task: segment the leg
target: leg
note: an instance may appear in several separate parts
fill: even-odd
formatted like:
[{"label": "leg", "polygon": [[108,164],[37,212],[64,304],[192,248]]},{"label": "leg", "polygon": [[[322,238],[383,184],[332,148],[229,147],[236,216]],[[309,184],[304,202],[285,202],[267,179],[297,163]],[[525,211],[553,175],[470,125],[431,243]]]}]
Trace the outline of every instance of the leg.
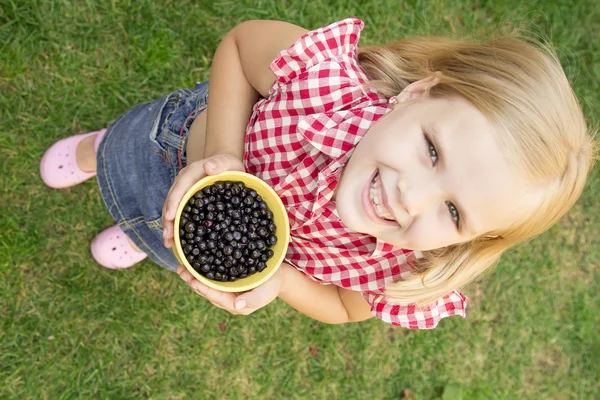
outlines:
[{"label": "leg", "polygon": [[95,136],[90,136],[80,141],[76,148],[76,161],[78,166],[82,171],[87,172],[92,172],[96,171],[96,152],[94,146]]}]

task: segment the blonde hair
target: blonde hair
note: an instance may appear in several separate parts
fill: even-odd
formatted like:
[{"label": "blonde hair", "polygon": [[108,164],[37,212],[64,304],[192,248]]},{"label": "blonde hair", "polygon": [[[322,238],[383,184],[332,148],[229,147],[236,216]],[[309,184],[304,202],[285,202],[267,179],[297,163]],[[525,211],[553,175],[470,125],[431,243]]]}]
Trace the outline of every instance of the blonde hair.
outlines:
[{"label": "blonde hair", "polygon": [[397,95],[410,83],[427,77],[439,71],[442,79],[429,93],[433,97],[460,95],[476,107],[497,127],[499,142],[513,167],[534,185],[543,186],[544,196],[535,211],[524,220],[515,222],[509,229],[485,233],[472,241],[426,252],[414,265],[415,271],[411,277],[388,285],[385,293],[391,303],[425,305],[433,302],[456,289],[463,287],[494,265],[505,250],[531,239],[547,230],[573,206],[580,196],[595,158],[594,142],[577,99],[569,84],[556,54],[547,46],[537,47],[517,38],[507,37],[479,43],[470,41],[438,37],[417,37],[404,39],[384,46],[369,46],[358,50],[358,61],[372,80],[369,84],[388,97]]}]

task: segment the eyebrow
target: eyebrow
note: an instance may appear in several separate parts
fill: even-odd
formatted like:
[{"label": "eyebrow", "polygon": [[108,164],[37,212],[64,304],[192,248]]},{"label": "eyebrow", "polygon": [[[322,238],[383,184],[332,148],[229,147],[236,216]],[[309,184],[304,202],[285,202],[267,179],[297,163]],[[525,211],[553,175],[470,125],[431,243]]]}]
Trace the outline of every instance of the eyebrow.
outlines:
[{"label": "eyebrow", "polygon": [[[467,209],[454,197],[451,201],[459,213],[460,218],[459,227],[460,225],[459,231],[471,236],[476,236],[475,230],[473,228],[472,222],[467,213],[463,210]],[[440,144],[438,129],[432,124],[428,124],[427,130],[428,130],[430,139],[440,156],[438,161],[442,169],[447,169],[448,167],[446,157],[447,152],[445,151],[445,147]]]}]

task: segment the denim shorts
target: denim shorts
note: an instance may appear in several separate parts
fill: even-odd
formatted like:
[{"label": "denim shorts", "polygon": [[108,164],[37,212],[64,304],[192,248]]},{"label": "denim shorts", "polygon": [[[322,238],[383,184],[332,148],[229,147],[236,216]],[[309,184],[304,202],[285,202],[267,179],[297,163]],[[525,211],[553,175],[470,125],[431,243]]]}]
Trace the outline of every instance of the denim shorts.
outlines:
[{"label": "denim shorts", "polygon": [[162,208],[168,192],[180,170],[186,166],[185,145],[186,147],[190,127],[195,118],[206,108],[208,97],[208,82],[202,82],[189,89],[178,90],[157,100],[140,104],[120,115],[108,128],[98,148],[97,155],[97,179],[103,200],[115,221],[134,243],[161,267],[174,271],[179,265],[171,249],[165,248],[162,233]]}]

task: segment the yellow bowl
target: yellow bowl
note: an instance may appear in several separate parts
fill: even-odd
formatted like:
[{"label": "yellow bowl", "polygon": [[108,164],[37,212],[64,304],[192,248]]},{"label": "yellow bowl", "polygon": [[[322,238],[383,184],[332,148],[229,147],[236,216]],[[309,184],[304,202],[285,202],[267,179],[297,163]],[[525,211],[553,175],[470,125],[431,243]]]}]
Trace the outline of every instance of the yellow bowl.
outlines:
[{"label": "yellow bowl", "polygon": [[[289,241],[289,220],[283,203],[273,189],[260,179],[244,172],[232,171],[227,171],[220,174],[205,177],[192,186],[186,193],[178,207],[174,223],[174,244],[172,248],[176,258],[197,280],[210,287],[224,292],[241,292],[250,290],[267,281],[278,269],[286,253]],[[219,181],[241,181],[248,187],[255,190],[264,200],[273,214],[273,221],[277,228],[275,234],[278,241],[271,248],[275,254],[266,262],[267,266],[263,271],[232,282],[224,282],[208,279],[195,271],[187,260],[181,246],[179,232],[180,219],[183,209],[191,197],[202,188],[213,184]]]}]

